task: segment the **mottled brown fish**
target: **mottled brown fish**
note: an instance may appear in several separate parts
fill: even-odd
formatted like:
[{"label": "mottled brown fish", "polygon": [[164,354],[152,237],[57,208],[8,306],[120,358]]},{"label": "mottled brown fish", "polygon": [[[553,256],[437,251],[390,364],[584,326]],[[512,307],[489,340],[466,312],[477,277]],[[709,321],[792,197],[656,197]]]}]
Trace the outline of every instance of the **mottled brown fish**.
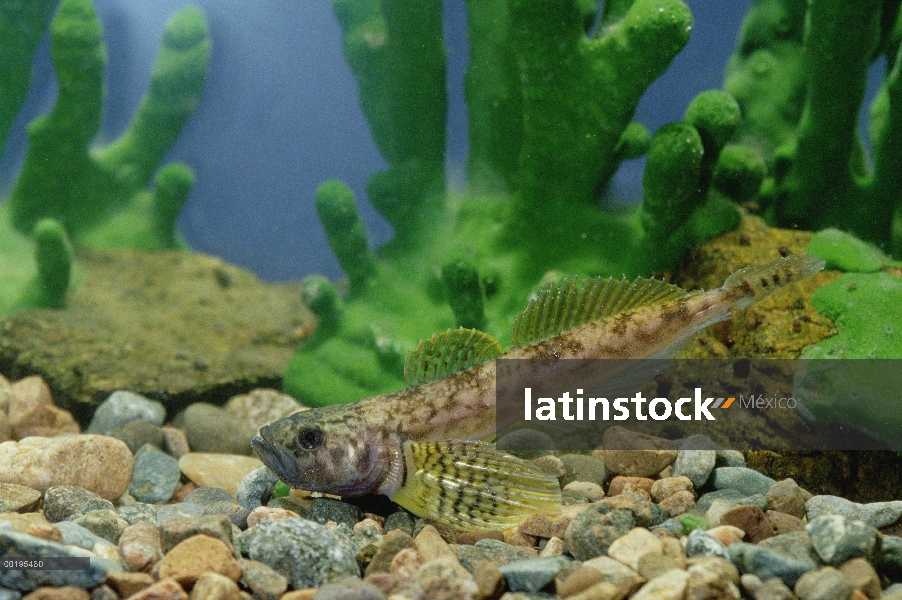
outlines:
[{"label": "mottled brown fish", "polygon": [[564,282],[540,293],[515,321],[512,349],[503,354],[496,340],[476,330],[452,330],[425,340],[408,358],[405,371],[409,389],[368,398],[349,405],[339,405],[300,412],[263,427],[252,444],[263,462],[285,483],[295,488],[347,496],[382,493],[413,513],[464,529],[500,529],[514,525],[533,512],[557,512],[561,499],[557,480],[525,461],[496,450],[492,444],[481,442],[495,435],[495,358],[663,358],[674,354],[704,328],[728,318],[732,308],[752,304],[786,285],[820,272],[825,262],[807,255],[794,255],[735,272],[719,289],[691,293],[659,280],[640,278],[633,281],[600,278]]}]

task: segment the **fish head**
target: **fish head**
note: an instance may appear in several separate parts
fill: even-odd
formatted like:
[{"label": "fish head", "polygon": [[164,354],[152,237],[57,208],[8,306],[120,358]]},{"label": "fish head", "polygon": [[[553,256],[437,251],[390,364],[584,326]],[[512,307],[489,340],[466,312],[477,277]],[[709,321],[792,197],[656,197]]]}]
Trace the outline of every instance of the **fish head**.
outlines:
[{"label": "fish head", "polygon": [[259,436],[252,439],[252,446],[263,462],[285,483],[294,488],[346,496],[357,496],[377,491],[399,466],[400,446],[397,437],[372,424],[343,413],[344,406],[334,406],[299,412],[262,427]]}]

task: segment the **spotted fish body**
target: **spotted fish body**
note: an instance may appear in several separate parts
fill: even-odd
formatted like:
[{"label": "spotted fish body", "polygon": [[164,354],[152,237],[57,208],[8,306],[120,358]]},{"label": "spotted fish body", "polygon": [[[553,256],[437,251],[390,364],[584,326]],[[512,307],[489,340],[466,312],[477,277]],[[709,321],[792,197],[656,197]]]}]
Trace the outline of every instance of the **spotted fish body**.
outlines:
[{"label": "spotted fish body", "polygon": [[737,271],[719,289],[691,293],[660,281],[639,278],[635,280],[593,279],[554,286],[532,301],[515,323],[512,349],[505,354],[488,335],[470,330],[450,331],[427,340],[408,358],[408,380],[419,384],[402,391],[371,397],[355,403],[307,410],[266,425],[252,443],[263,462],[291,487],[346,496],[383,493],[410,511],[456,527],[474,529],[498,529],[514,525],[533,512],[557,512],[561,498],[557,480],[539,471],[534,465],[498,451],[483,441],[495,434],[495,361],[485,357],[527,359],[572,358],[662,358],[672,355],[706,327],[728,318],[732,307],[750,305],[789,284],[818,273],[825,263],[808,255],[796,255]]}]

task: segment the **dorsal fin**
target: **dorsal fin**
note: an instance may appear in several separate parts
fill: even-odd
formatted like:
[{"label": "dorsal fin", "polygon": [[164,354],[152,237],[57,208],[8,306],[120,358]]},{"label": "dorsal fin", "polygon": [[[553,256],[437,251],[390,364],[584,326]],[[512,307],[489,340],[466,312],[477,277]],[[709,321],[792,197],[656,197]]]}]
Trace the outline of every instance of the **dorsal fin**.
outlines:
[{"label": "dorsal fin", "polygon": [[421,341],[416,349],[408,354],[405,364],[405,381],[408,389],[427,382],[445,377],[496,357],[502,353],[501,345],[491,336],[478,330],[461,328],[454,330],[450,330]]},{"label": "dorsal fin", "polygon": [[689,293],[679,287],[660,280],[639,277],[634,280],[595,277],[583,280],[568,279],[559,284],[553,284],[540,292],[536,298],[530,301],[526,308],[515,320],[512,337],[512,346],[517,347],[550,337],[568,329],[618,314],[631,311],[643,306],[686,297]]}]

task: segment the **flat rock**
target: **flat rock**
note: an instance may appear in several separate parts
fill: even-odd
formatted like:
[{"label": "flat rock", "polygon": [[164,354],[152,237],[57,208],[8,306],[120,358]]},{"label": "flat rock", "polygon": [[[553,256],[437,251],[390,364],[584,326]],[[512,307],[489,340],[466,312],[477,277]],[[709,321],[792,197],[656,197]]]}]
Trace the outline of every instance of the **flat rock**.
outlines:
[{"label": "flat rock", "polygon": [[172,497],[180,480],[180,471],[178,462],[172,457],[151,444],[146,444],[134,455],[134,467],[129,489],[130,494],[139,501],[150,504],[163,503],[168,502]]},{"label": "flat rock", "polygon": [[99,496],[99,495],[78,486],[63,485],[50,487],[44,494],[44,514],[50,522],[57,522],[65,520],[70,520],[94,510],[114,509],[112,502]]},{"label": "flat rock", "polygon": [[133,457],[127,446],[119,440],[105,436],[85,434],[52,438],[34,437],[15,442],[0,443],[0,482],[13,483],[33,488],[43,492],[55,485],[75,485],[91,491],[108,500],[115,500],[121,497],[128,488],[133,468]]},{"label": "flat rock", "polygon": [[41,492],[32,488],[11,483],[0,483],[0,513],[13,512],[18,512],[22,513],[34,511],[39,504],[42,496]]},{"label": "flat rock", "polygon": [[572,561],[570,557],[560,556],[544,558],[536,558],[512,562],[499,567],[500,572],[504,575],[510,590],[516,592],[537,592],[553,581],[563,567]]},{"label": "flat rock", "polygon": [[794,588],[795,593],[799,600],[848,600],[854,590],[853,584],[836,569],[832,567],[824,567],[815,571],[811,571],[805,574],[799,579]]},{"label": "flat rock", "polygon": [[715,466],[716,458],[716,451],[707,449],[680,449],[673,464],[672,473],[673,476],[684,476],[688,478],[696,489],[702,487],[708,480]]},{"label": "flat rock", "polygon": [[0,339],[0,368],[13,375],[41,372],[53,390],[56,404],[73,412],[78,419],[86,418],[99,402],[118,390],[129,390],[158,398],[174,413],[191,401],[213,401],[263,386],[277,387],[295,350],[314,324],[296,284],[272,285],[261,283],[252,273],[197,252],[172,251],[144,252],[133,250],[79,250],[78,263],[84,275],[83,283],[69,292],[65,311],[27,310],[4,319]]},{"label": "flat rock", "polygon": [[250,455],[252,451],[251,440],[257,432],[257,428],[252,423],[238,418],[224,408],[203,402],[196,402],[187,407],[172,423],[185,431],[190,448],[195,452]]},{"label": "flat rock", "polygon": [[97,406],[86,433],[94,433],[104,435],[109,435],[120,426],[132,422],[139,421],[158,426],[162,426],[166,416],[166,410],[162,403],[148,398],[140,394],[126,390],[118,390],[109,395],[106,399]]},{"label": "flat rock", "polygon": [[[92,588],[104,582],[107,576],[107,570],[97,561],[92,560],[88,569],[72,570],[38,570],[0,569],[0,588],[7,588],[24,592],[31,591],[43,586],[60,587],[67,585],[82,588]],[[37,538],[26,534],[0,529],[0,559],[14,557],[18,558],[69,557],[87,557],[83,550],[58,543]]]},{"label": "flat rock", "polygon": [[787,586],[793,586],[803,574],[812,571],[816,567],[808,562],[795,559],[773,550],[742,542],[731,544],[728,550],[731,560],[742,573],[751,573],[764,580],[774,577],[778,578]]},{"label": "flat rock", "polygon": [[750,468],[742,467],[720,467],[714,469],[712,482],[715,489],[733,489],[746,496],[757,494],[765,495],[776,481],[771,478]]},{"label": "flat rock", "polygon": [[191,586],[205,573],[213,572],[225,576],[234,581],[240,578],[241,570],[229,546],[220,540],[203,535],[196,535],[181,542],[174,547],[164,556],[160,566],[159,575],[161,579],[171,578],[186,586]]},{"label": "flat rock", "polygon": [[897,522],[902,518],[902,501],[877,502],[864,504],[853,502],[840,497],[827,495],[818,495],[810,498],[806,503],[806,509],[809,521],[823,515],[838,515],[861,521],[873,527],[882,528]]},{"label": "flat rock", "polygon": [[838,566],[853,558],[862,558],[871,560],[879,547],[879,532],[873,527],[861,521],[849,519],[840,515],[822,515],[810,521],[806,527],[808,535],[814,548],[823,561],[829,565]]},{"label": "flat rock", "polygon": [[241,481],[251,472],[262,467],[263,463],[255,457],[234,455],[192,452],[181,457],[178,462],[179,468],[184,475],[200,487],[212,486],[224,489],[232,494],[236,494]]}]

